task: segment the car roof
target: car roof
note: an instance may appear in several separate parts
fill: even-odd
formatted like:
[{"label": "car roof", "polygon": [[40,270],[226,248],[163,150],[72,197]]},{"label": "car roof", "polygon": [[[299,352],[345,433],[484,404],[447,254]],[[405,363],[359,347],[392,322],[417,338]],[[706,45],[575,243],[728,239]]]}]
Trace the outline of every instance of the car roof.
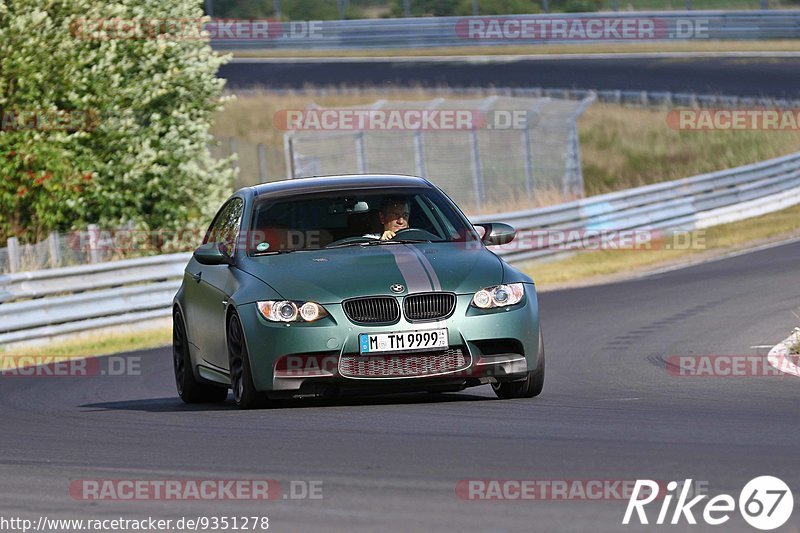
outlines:
[{"label": "car roof", "polygon": [[367,188],[418,187],[432,188],[432,184],[427,180],[421,177],[400,175],[376,174],[374,175],[336,175],[289,179],[259,184],[252,187],[255,196],[267,194],[303,192],[322,192],[346,189]]}]

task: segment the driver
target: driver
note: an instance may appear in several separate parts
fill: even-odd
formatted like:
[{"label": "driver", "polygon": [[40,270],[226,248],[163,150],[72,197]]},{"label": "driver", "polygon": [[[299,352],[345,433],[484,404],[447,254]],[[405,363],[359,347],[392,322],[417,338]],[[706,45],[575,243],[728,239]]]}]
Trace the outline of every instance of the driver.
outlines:
[{"label": "driver", "polygon": [[389,240],[395,237],[396,233],[401,230],[408,228],[408,219],[410,215],[410,206],[408,200],[403,197],[389,197],[383,200],[382,206],[379,212],[379,220],[383,227],[382,233],[378,234],[368,234],[364,236],[382,240]]}]

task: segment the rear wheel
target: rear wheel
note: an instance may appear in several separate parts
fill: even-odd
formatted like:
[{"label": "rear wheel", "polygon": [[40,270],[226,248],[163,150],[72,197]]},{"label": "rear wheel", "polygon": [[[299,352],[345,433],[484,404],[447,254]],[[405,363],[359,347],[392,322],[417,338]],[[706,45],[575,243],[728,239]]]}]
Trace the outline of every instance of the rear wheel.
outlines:
[{"label": "rear wheel", "polygon": [[539,358],[537,368],[533,371],[529,372],[524,380],[513,382],[502,382],[492,383],[492,387],[497,397],[502,399],[525,398],[531,398],[537,396],[542,392],[545,374],[545,354],[543,344],[542,335],[540,329],[539,340]]},{"label": "rear wheel", "polygon": [[267,398],[265,394],[256,390],[253,382],[249,356],[241,323],[237,315],[233,314],[229,319],[228,326],[228,337],[227,341],[230,367],[231,386],[235,403],[240,409],[250,409],[263,407],[267,405]]},{"label": "rear wheel", "polygon": [[173,363],[176,385],[179,396],[186,403],[198,403],[223,402],[227,397],[228,393],[227,388],[215,386],[198,382],[194,375],[190,358],[185,326],[181,311],[175,310],[173,317]]}]

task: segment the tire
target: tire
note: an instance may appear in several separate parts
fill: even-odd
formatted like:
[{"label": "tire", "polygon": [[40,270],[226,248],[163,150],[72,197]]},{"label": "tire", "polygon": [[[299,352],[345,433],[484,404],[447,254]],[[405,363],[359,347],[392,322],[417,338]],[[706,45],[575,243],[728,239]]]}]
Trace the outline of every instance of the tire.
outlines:
[{"label": "tire", "polygon": [[173,366],[177,391],[181,399],[187,404],[221,402],[226,400],[228,393],[227,388],[202,383],[197,381],[193,373],[185,325],[181,312],[176,310],[173,315]]},{"label": "tire", "polygon": [[229,358],[231,385],[235,404],[241,409],[251,409],[265,407],[268,403],[266,394],[256,390],[253,381],[251,368],[244,333],[238,316],[234,313],[229,317],[227,332],[227,342]]},{"label": "tire", "polygon": [[492,387],[497,397],[501,399],[528,398],[535,397],[542,393],[545,375],[545,353],[543,345],[542,335],[540,329],[539,340],[539,360],[536,369],[528,373],[525,379],[521,381],[492,383]]}]

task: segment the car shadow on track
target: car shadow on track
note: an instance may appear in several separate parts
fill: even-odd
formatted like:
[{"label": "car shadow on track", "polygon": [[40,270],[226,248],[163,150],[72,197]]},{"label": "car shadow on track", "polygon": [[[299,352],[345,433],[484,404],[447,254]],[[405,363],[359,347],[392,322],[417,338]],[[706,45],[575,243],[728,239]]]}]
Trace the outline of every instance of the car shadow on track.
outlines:
[{"label": "car shadow on track", "polygon": [[[472,401],[496,401],[494,397],[460,393],[405,393],[386,395],[370,395],[335,398],[305,398],[273,400],[264,410],[280,410],[348,406],[412,405]],[[230,396],[224,403],[184,404],[178,397],[171,397],[111,402],[104,402],[79,405],[83,409],[96,411],[107,410],[139,411],[150,412],[192,412],[237,410]]]}]

